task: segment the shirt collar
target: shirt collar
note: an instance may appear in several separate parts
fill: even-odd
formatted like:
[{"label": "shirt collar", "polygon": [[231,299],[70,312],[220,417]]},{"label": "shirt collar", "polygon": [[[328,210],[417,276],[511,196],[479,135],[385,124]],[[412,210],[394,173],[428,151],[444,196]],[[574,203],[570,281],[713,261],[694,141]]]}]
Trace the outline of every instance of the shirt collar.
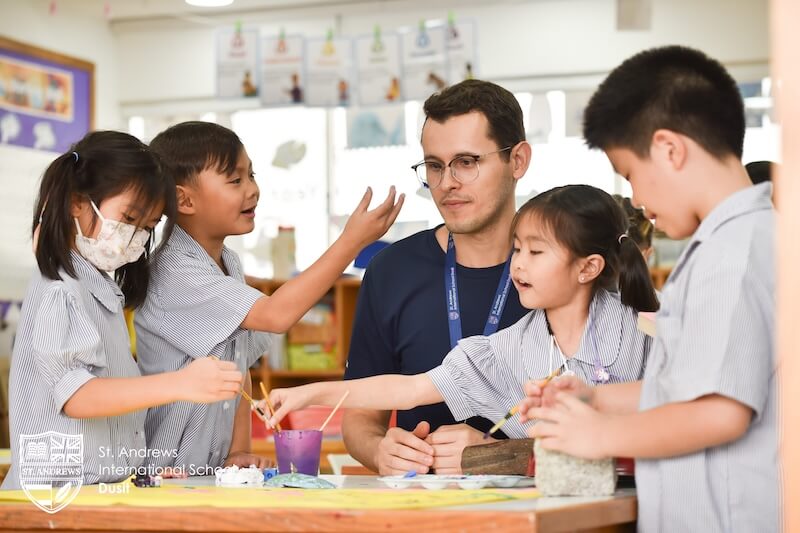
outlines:
[{"label": "shirt collar", "polygon": [[603,367],[609,367],[616,361],[621,349],[623,322],[623,305],[620,300],[618,294],[613,294],[603,288],[596,291],[590,306],[590,311],[581,341],[579,349],[574,358],[594,367],[598,360]]},{"label": "shirt collar", "polygon": [[91,264],[81,255],[77,251],[73,250],[71,254],[72,264],[76,274],[75,279],[80,280],[89,291],[105,308],[111,312],[119,312],[122,308],[124,304],[124,296],[121,290],[115,281],[107,274],[99,270]]},{"label": "shirt collar", "polygon": [[748,213],[755,211],[774,208],[771,200],[772,184],[767,182],[742,189],[730,195],[717,205],[706,217],[701,223],[689,243],[701,242],[709,237],[717,229],[728,221]]},{"label": "shirt collar", "polygon": [[[218,265],[208,253],[191,235],[176,224],[167,245],[181,253],[195,258],[215,268],[219,273],[224,274]],[[234,253],[228,247],[223,245],[222,254],[222,259],[229,275],[238,278],[243,277],[239,271],[239,264],[234,258]]]},{"label": "shirt collar", "polygon": [[674,279],[686,263],[686,259],[693,252],[694,248],[706,240],[719,228],[727,222],[740,216],[756,211],[774,208],[771,198],[772,192],[772,183],[766,182],[739,190],[726,198],[715,207],[703,220],[685,247],[674,267],[669,279]]},{"label": "shirt collar", "polygon": [[[590,313],[582,335],[578,350],[571,359],[578,360],[594,367],[596,359],[605,367],[611,366],[616,360],[619,354],[623,324],[623,306],[618,296],[600,288],[595,294],[590,305]],[[531,317],[531,327],[545,329],[548,349],[551,339],[544,310],[540,310]],[[562,363],[559,356],[558,364]]]}]

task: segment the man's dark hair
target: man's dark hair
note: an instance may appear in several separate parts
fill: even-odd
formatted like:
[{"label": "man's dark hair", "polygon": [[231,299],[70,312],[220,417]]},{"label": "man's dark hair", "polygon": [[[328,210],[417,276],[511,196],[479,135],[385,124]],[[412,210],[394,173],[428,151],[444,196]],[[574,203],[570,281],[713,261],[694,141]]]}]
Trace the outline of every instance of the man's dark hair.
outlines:
[{"label": "man's dark hair", "polygon": [[628,148],[641,158],[648,158],[653,134],[657,129],[667,129],[691,138],[718,160],[732,154],[741,159],[745,129],[744,107],[742,98],[735,81],[719,62],[694,49],[678,46],[668,46],[643,51],[629,58],[611,72],[591,98],[584,114],[583,133],[587,144],[593,148]]},{"label": "man's dark hair", "polygon": [[[489,124],[488,136],[497,143],[498,148],[513,146],[526,139],[522,110],[516,98],[510,91],[491,82],[473,79],[463,81],[430,96],[425,102],[423,108],[426,118],[441,123],[452,117],[474,112],[480,112],[485,116]],[[510,152],[502,152],[498,155],[507,161],[510,157]]]},{"label": "man's dark hair", "polygon": [[172,177],[177,185],[192,184],[199,173],[208,168],[214,168],[223,175],[231,175],[234,171],[243,145],[237,134],[227,128],[213,123],[197,121],[188,121],[170,127],[157,135],[150,143],[150,148],[161,158],[166,173]]}]

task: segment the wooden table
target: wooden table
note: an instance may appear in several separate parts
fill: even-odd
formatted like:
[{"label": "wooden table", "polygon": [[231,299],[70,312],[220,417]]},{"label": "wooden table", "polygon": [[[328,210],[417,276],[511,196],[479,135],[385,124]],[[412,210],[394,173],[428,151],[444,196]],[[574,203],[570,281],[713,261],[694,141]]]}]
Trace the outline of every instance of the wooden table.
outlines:
[{"label": "wooden table", "polygon": [[[414,510],[259,509],[255,508],[228,509],[204,507],[186,508],[108,507],[70,506],[53,515],[46,514],[31,504],[0,504],[0,528],[27,531],[64,531],[77,530],[100,531],[215,531],[236,532],[273,531],[342,531],[353,532],[386,530],[423,532],[482,531],[489,530],[547,532],[578,531],[635,531],[637,503],[634,489],[622,489],[610,498],[544,498]],[[373,476],[322,476],[345,488],[373,488],[377,490],[388,490]],[[214,482],[207,478],[192,478],[191,483],[200,486]]]}]

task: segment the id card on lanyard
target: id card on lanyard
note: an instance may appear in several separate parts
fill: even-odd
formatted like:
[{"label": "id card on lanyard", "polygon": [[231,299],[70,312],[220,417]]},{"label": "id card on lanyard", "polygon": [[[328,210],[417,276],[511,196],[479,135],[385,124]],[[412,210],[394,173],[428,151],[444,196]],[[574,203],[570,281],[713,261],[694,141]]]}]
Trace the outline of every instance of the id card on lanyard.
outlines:
[{"label": "id card on lanyard", "polygon": [[[456,257],[453,236],[449,233],[445,264],[445,287],[451,350],[462,337],[461,317],[456,274]],[[510,255],[502,273],[483,332],[484,337],[490,335],[498,330],[501,316],[506,303],[511,284],[510,271]]]}]

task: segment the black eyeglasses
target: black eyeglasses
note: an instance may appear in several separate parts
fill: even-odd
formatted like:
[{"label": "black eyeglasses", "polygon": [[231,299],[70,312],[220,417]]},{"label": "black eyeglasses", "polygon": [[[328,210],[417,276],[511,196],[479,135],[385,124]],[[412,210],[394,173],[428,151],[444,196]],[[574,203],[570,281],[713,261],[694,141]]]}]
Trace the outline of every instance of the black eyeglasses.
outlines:
[{"label": "black eyeglasses", "polygon": [[436,189],[443,181],[445,169],[449,166],[451,176],[460,183],[465,184],[471,183],[477,179],[479,175],[479,160],[489,155],[506,151],[512,149],[513,145],[504,148],[478,155],[465,155],[459,156],[453,159],[446,165],[437,161],[423,161],[410,167],[415,172],[422,185],[430,189]]}]

